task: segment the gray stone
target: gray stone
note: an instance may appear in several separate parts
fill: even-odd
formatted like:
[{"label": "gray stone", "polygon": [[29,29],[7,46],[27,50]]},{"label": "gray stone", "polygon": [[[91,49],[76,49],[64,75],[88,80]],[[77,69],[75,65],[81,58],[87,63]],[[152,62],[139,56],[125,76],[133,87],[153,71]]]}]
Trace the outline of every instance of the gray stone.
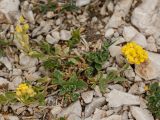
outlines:
[{"label": "gray stone", "polygon": [[65,30],[61,30],[60,32],[60,36],[61,40],[69,40],[72,36],[70,31]]},{"label": "gray stone", "polygon": [[108,103],[109,107],[118,107],[124,105],[129,105],[127,106],[134,105],[140,105],[140,101],[138,96],[135,96],[131,94],[119,91],[115,89],[113,90],[109,93],[106,95],[106,100],[109,104]]},{"label": "gray stone", "polygon": [[58,114],[58,117],[62,117],[66,116],[67,118],[70,114],[74,114],[80,117],[81,117],[82,108],[80,102],[81,101],[76,101],[76,102],[72,104],[66,108],[61,111],[62,112]]},{"label": "gray stone", "polygon": [[107,25],[106,28],[117,28],[124,23],[123,19],[121,19],[127,15],[129,11],[133,0],[121,0],[120,2],[119,0],[116,6],[114,12]]},{"label": "gray stone", "polygon": [[131,110],[133,117],[137,120],[154,120],[154,119],[151,113],[146,109],[141,109],[143,108],[133,106],[132,108],[131,106]]},{"label": "gray stone", "polygon": [[81,7],[86,5],[90,3],[92,1],[90,0],[76,0],[76,5],[77,7]]},{"label": "gray stone", "polygon": [[107,31],[106,29],[105,36],[106,38],[110,38],[114,33],[114,29],[108,29]]},{"label": "gray stone", "polygon": [[110,55],[113,57],[114,57],[118,56],[122,54],[121,49],[121,48],[122,47],[118,46],[111,45],[109,48]]},{"label": "gray stone", "polygon": [[120,115],[114,115],[107,117],[100,120],[122,120],[122,116]]},{"label": "gray stone", "polygon": [[46,37],[46,41],[51,44],[53,44],[58,43],[58,41],[60,40],[56,39],[50,35],[48,34]]},{"label": "gray stone", "polygon": [[1,64],[2,63],[6,66],[8,70],[12,70],[12,65],[8,58],[6,57],[1,57],[0,60]]},{"label": "gray stone", "polygon": [[81,96],[85,103],[88,103],[92,102],[94,91],[86,91],[88,92],[83,92],[81,95]]},{"label": "gray stone", "polygon": [[63,109],[59,106],[53,106],[51,112],[52,115],[55,116],[58,114],[60,114],[60,113],[62,110]]},{"label": "gray stone", "polygon": [[149,57],[149,62],[141,63],[143,64],[137,65],[135,67],[135,72],[142,78],[146,80],[150,80],[154,79],[159,78],[160,74],[160,63],[158,62],[160,58],[160,55],[155,53],[149,52],[148,51]]},{"label": "gray stone", "polygon": [[95,109],[100,107],[106,103],[105,98],[106,97],[103,97],[99,98],[94,98],[92,102],[93,103],[91,103],[85,107],[85,117],[89,117],[95,110]]},{"label": "gray stone", "polygon": [[19,10],[20,1],[18,0],[0,0],[0,23],[6,22],[11,23],[15,21],[15,19],[17,19],[18,18]]},{"label": "gray stone", "polygon": [[80,117],[74,114],[70,114],[67,119],[68,120],[82,120]]},{"label": "gray stone", "polygon": [[96,109],[93,116],[92,120],[100,120],[102,118],[106,117],[107,115],[106,111],[102,110],[96,108]]}]

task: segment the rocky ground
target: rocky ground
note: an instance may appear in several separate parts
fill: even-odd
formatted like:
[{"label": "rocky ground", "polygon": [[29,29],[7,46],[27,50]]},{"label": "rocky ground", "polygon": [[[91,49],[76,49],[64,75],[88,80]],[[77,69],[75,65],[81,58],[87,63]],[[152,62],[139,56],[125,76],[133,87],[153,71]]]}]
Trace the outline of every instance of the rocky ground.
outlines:
[{"label": "rocky ground", "polygon": [[121,48],[123,44],[130,41],[134,41],[148,51],[150,62],[144,65],[131,65],[128,69],[124,71],[124,77],[128,80],[124,84],[112,83],[106,86],[107,91],[103,94],[101,93],[98,84],[92,89],[88,89],[84,91],[80,91],[81,96],[77,101],[67,105],[65,105],[60,102],[56,91],[46,97],[45,100],[47,104],[44,106],[39,106],[35,104],[27,106],[21,103],[2,105],[0,107],[0,120],[54,120],[53,116],[62,117],[67,117],[67,120],[156,120],[155,116],[153,116],[147,108],[145,96],[146,94],[145,86],[153,82],[160,80],[160,54],[159,56],[160,48],[160,0],[75,0],[76,6],[80,8],[74,11],[62,13],[55,13],[52,11],[47,11],[44,15],[36,9],[40,3],[45,4],[48,0],[0,0],[0,38],[2,39],[13,40],[13,44],[6,47],[5,50],[6,55],[1,57],[0,58],[0,91],[3,92],[3,89],[8,85],[8,90],[15,90],[18,84],[28,80],[33,81],[42,77],[42,76],[47,75],[46,70],[40,65],[41,61],[39,59],[28,56],[23,52],[18,50],[19,47],[13,39],[13,35],[17,19],[21,14],[26,19],[30,27],[29,31],[30,41],[35,45],[45,40],[52,45],[71,39],[71,32],[73,29],[80,28],[81,32],[81,40],[84,45],[76,49],[83,51],[88,51],[91,46],[95,46],[92,48],[98,48],[103,40],[109,40],[114,43],[109,48],[110,58],[104,65],[104,70],[107,71],[115,69],[116,70],[120,64],[124,62],[124,58],[121,52]]}]

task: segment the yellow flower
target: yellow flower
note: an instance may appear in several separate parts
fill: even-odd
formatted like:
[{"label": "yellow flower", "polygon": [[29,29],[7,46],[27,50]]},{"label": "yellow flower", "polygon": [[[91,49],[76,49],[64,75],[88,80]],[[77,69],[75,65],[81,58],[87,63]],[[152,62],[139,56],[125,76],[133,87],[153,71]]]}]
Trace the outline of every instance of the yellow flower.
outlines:
[{"label": "yellow flower", "polygon": [[17,25],[16,28],[16,32],[21,33],[23,30],[21,26],[19,25]]},{"label": "yellow flower", "polygon": [[24,23],[25,19],[24,21],[23,15],[22,17],[21,15],[19,19],[20,23]]},{"label": "yellow flower", "polygon": [[23,27],[23,28],[26,32],[29,28],[29,25],[28,24],[24,24]]},{"label": "yellow flower", "polygon": [[144,88],[145,91],[148,91],[149,89],[150,88],[146,85]]},{"label": "yellow flower", "polygon": [[140,64],[144,62],[148,59],[148,53],[140,46],[134,42],[129,42],[131,43],[128,43],[122,47],[122,52],[123,54],[126,58],[130,64]]},{"label": "yellow flower", "polygon": [[33,88],[25,83],[20,84],[17,88],[16,91],[16,93],[17,97],[22,98],[20,97],[26,96],[30,97],[34,97],[36,93],[34,92]]}]

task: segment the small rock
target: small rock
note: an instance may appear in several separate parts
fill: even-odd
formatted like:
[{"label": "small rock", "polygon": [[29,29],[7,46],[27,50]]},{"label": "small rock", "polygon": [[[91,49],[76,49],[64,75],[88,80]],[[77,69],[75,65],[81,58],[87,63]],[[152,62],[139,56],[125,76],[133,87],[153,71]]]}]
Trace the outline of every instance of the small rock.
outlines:
[{"label": "small rock", "polygon": [[123,36],[126,41],[130,41],[134,39],[132,38],[137,35],[136,34],[139,32],[133,27],[131,26],[125,26],[123,32]]},{"label": "small rock", "polygon": [[46,41],[51,44],[59,43],[57,42],[60,41],[54,38],[50,35],[48,34],[46,37]]},{"label": "small rock", "polygon": [[81,7],[86,5],[90,3],[92,1],[90,0],[76,0],[76,5],[77,7]]},{"label": "small rock", "polygon": [[25,53],[21,53],[19,57],[20,61],[19,60],[20,65],[25,66],[23,67],[30,68],[36,66],[38,63],[38,59],[37,58],[33,58],[24,54]]},{"label": "small rock", "polygon": [[112,107],[118,107],[124,105],[139,105],[140,103],[139,97],[137,96],[135,96],[131,94],[119,91],[115,89],[113,90],[109,93],[108,93],[106,97],[106,101],[109,102],[109,106]]},{"label": "small rock", "polygon": [[93,97],[94,91],[86,91],[88,92],[83,92],[81,95],[81,96],[85,103],[90,103],[92,101]]},{"label": "small rock", "polygon": [[105,37],[108,38],[110,38],[114,33],[114,29],[108,29],[105,33]]},{"label": "small rock", "polygon": [[102,97],[102,94],[100,90],[99,86],[96,85],[94,89],[95,91],[95,96],[98,97]]},{"label": "small rock", "polygon": [[67,119],[68,120],[82,120],[80,117],[74,114],[70,114]]},{"label": "small rock", "polygon": [[61,30],[60,32],[60,36],[61,40],[69,40],[72,36],[70,31],[65,30]]},{"label": "small rock", "polygon": [[149,56],[149,60],[151,61],[143,63],[139,65],[137,65],[135,67],[135,72],[142,78],[146,80],[150,80],[154,79],[159,78],[160,74],[160,63],[158,62],[160,58],[160,55],[155,53],[149,52],[148,51]]},{"label": "small rock", "polygon": [[134,41],[138,44],[144,48],[148,47],[147,46],[147,42],[146,39],[144,35],[140,33],[136,34],[133,38],[133,42]]},{"label": "small rock", "polygon": [[59,106],[53,106],[51,112],[52,115],[55,116],[58,114],[60,114],[60,113],[62,110],[63,109]]},{"label": "small rock", "polygon": [[107,117],[100,120],[122,120],[122,116],[120,115],[114,115]]},{"label": "small rock", "polygon": [[12,70],[12,65],[8,58],[6,57],[1,57],[0,60],[1,64],[2,63],[6,66],[8,70]]},{"label": "small rock", "polygon": [[111,90],[115,89],[119,91],[124,91],[126,89],[122,88],[124,87],[118,84],[113,84],[115,85],[108,85],[108,88],[112,89]]},{"label": "small rock", "polygon": [[6,120],[18,120],[20,119],[16,116],[7,115],[9,116],[5,117],[8,119]]},{"label": "small rock", "polygon": [[135,106],[131,107],[131,111],[133,116],[136,120],[154,120],[153,116],[152,115],[147,109],[143,109],[139,107],[133,107]]},{"label": "small rock", "polygon": [[15,69],[17,68],[13,69],[12,75],[15,76],[20,76],[22,74],[22,70],[20,69]]},{"label": "small rock", "polygon": [[18,0],[0,0],[0,23],[6,22],[11,23],[15,21],[18,16],[19,10],[20,1]]},{"label": "small rock", "polygon": [[21,76],[16,76],[13,80],[12,82],[14,85],[15,90],[21,82],[22,84],[22,80],[23,81]]},{"label": "small rock", "polygon": [[106,103],[105,98],[106,97],[103,97],[99,98],[94,98],[92,102],[93,103],[91,103],[85,107],[85,117],[89,117],[95,110],[95,109],[100,107]]},{"label": "small rock", "polygon": [[74,114],[80,117],[81,117],[82,108],[80,102],[81,101],[78,101],[74,103],[69,106],[61,111],[62,112],[58,114],[58,117],[62,117],[66,116],[66,117],[70,115],[70,114]]},{"label": "small rock", "polygon": [[102,110],[96,108],[96,109],[93,116],[92,120],[101,120],[99,119],[103,118],[107,116],[106,111]]},{"label": "small rock", "polygon": [[24,1],[24,2],[21,8],[22,8],[21,11],[24,17],[28,20],[30,21],[28,22],[35,23],[34,17],[32,9],[32,7],[29,3],[28,1]]},{"label": "small rock", "polygon": [[44,21],[43,20],[40,24],[40,26],[34,29],[32,33],[32,37],[33,37],[43,34],[49,34],[47,33],[51,30],[51,26],[50,23],[48,23]]},{"label": "small rock", "polygon": [[107,25],[106,28],[117,28],[124,23],[123,19],[121,18],[123,18],[127,15],[129,11],[133,0],[121,0],[120,2],[119,0],[115,8],[114,12]]},{"label": "small rock", "polygon": [[127,70],[124,71],[124,73],[127,79],[131,80],[132,82],[135,78],[135,72],[134,72],[132,67],[130,65]]},{"label": "small rock", "polygon": [[122,54],[121,49],[121,48],[122,47],[118,46],[111,45],[109,48],[110,55],[113,57],[114,57],[118,56]]},{"label": "small rock", "polygon": [[114,5],[112,1],[109,1],[108,6],[107,4],[108,11],[113,12],[114,10]]},{"label": "small rock", "polygon": [[9,82],[7,79],[0,77],[0,87],[3,88],[7,88],[7,85],[9,90],[13,90],[13,85],[14,87],[13,83]]}]

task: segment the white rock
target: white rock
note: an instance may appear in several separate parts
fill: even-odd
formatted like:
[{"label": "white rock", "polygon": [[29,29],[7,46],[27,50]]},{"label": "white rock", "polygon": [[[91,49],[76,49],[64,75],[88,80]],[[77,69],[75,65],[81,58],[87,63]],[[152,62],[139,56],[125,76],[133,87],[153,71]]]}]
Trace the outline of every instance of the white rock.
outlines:
[{"label": "white rock", "polygon": [[77,7],[81,7],[86,5],[90,3],[92,1],[90,0],[76,0],[76,5]]},{"label": "white rock", "polygon": [[16,116],[8,116],[8,118],[7,116],[8,120],[18,120],[20,119]]},{"label": "white rock", "polygon": [[21,82],[22,84],[22,80],[23,81],[21,76],[16,76],[13,80],[12,82],[14,85],[15,90]]},{"label": "white rock", "polygon": [[92,120],[92,117],[87,117],[89,118],[85,118],[84,120]]},{"label": "white rock", "polygon": [[108,88],[112,90],[115,89],[119,91],[124,91],[126,89],[122,88],[124,87],[118,84],[113,84],[115,85],[108,85]]},{"label": "white rock", "polygon": [[102,97],[102,94],[98,85],[96,85],[94,89],[95,91],[95,96],[98,97]]},{"label": "white rock", "polygon": [[136,120],[154,120],[153,116],[151,114],[147,109],[143,109],[139,107],[133,107],[135,106],[131,107],[131,111],[133,116]]},{"label": "white rock", "polygon": [[55,40],[56,38],[56,41],[59,41],[60,39],[60,33],[57,31],[51,31],[51,35],[52,35]]},{"label": "white rock", "polygon": [[35,23],[34,17],[31,6],[28,2],[29,1],[25,1],[22,6],[21,9],[22,7],[21,11],[24,17],[28,20],[30,21],[28,22]]},{"label": "white rock", "polygon": [[96,109],[93,116],[92,120],[100,120],[102,118],[106,117],[107,115],[106,111],[102,110],[96,108]]},{"label": "white rock", "polygon": [[2,63],[6,66],[8,70],[12,70],[12,65],[8,58],[6,57],[1,57],[0,60],[1,64]]},{"label": "white rock", "polygon": [[58,114],[58,117],[62,117],[66,116],[67,118],[70,114],[74,114],[80,117],[81,117],[82,108],[80,102],[81,101],[76,101],[76,102],[72,104],[66,108],[61,111],[62,112]]},{"label": "white rock", "polygon": [[134,27],[130,26],[125,26],[123,32],[123,36],[126,41],[134,40],[133,39],[134,36],[135,38],[136,34],[138,34],[138,32]]},{"label": "white rock", "polygon": [[48,33],[51,29],[51,24],[47,22],[43,21],[39,24],[41,25],[37,27],[38,28],[33,29],[32,36],[33,37],[43,34],[48,34]]},{"label": "white rock", "polygon": [[124,105],[139,105],[140,103],[139,97],[137,96],[135,96],[131,94],[119,91],[115,89],[113,90],[109,93],[108,93],[106,97],[106,101],[109,102],[109,106],[112,107],[118,107]]},{"label": "white rock", "polygon": [[66,119],[69,120],[82,120],[80,117],[74,114],[70,114],[68,118]]},{"label": "white rock", "polygon": [[138,44],[144,48],[148,47],[147,46],[147,42],[146,39],[144,35],[140,33],[136,34],[133,38],[133,42],[134,41]]},{"label": "white rock", "polygon": [[12,75],[16,76],[20,76],[22,74],[22,70],[20,69],[15,68],[14,70],[13,68]]},{"label": "white rock", "polygon": [[6,21],[10,23],[14,22],[14,20],[18,17],[19,9],[20,1],[18,0],[0,0],[0,23],[6,22]]},{"label": "white rock", "polygon": [[69,40],[72,36],[70,31],[65,30],[61,30],[60,33],[61,40]]},{"label": "white rock", "polygon": [[55,44],[58,43],[59,40],[55,39],[55,38],[48,34],[46,37],[46,41],[51,44]]},{"label": "white rock", "polygon": [[158,62],[160,58],[160,55],[155,53],[149,52],[148,51],[149,56],[149,60],[151,61],[144,63],[143,63],[139,65],[136,65],[135,68],[135,72],[142,78],[146,80],[150,80],[155,79],[160,77],[160,63]]},{"label": "white rock", "polygon": [[0,87],[2,87],[2,88],[6,86],[8,86],[8,90],[15,90],[14,84],[6,79],[1,77],[0,78]]},{"label": "white rock", "polygon": [[100,120],[122,120],[122,116],[120,115],[114,115],[107,117]]},{"label": "white rock", "polygon": [[95,109],[100,107],[105,104],[106,100],[105,102],[105,97],[100,97],[102,98],[94,98],[92,102],[93,103],[91,103],[85,107],[85,117],[89,117],[95,110]]},{"label": "white rock", "polygon": [[112,28],[108,29],[105,33],[105,37],[107,38],[110,38],[114,33],[114,29],[110,29]]},{"label": "white rock", "polygon": [[[160,44],[160,40],[159,35],[160,37],[160,31],[159,33],[160,29],[160,20],[158,16],[160,16],[160,14],[159,10],[160,4],[159,0],[144,0],[139,6],[135,8],[132,14],[131,21],[133,24],[134,25],[138,28],[139,28],[141,32],[145,33],[147,35],[152,35],[156,38],[156,42],[159,44]],[[148,9],[149,8],[151,9]]]},{"label": "white rock", "polygon": [[37,58],[33,58],[24,54],[25,53],[21,53],[19,57],[20,59],[19,63],[21,64],[19,65],[25,66],[23,67],[30,68],[36,66],[38,63],[38,59]]},{"label": "white rock", "polygon": [[107,4],[108,11],[109,11],[113,12],[114,8],[114,5],[112,1],[109,1],[108,6]]},{"label": "white rock", "polygon": [[52,115],[55,116],[61,112],[62,110],[63,109],[59,106],[53,106],[51,112]]},{"label": "white rock", "polygon": [[121,19],[124,17],[128,14],[129,11],[133,0],[121,0],[120,2],[119,0],[116,6],[113,14],[110,20],[109,21],[109,22],[106,27],[107,28],[113,28],[111,27],[116,28],[123,24],[125,22]]},{"label": "white rock", "polygon": [[122,54],[121,49],[121,48],[122,47],[118,46],[111,45],[109,48],[110,55],[113,57],[114,57],[118,56]]},{"label": "white rock", "polygon": [[88,92],[83,92],[81,95],[81,96],[85,103],[88,103],[92,102],[94,91],[86,91]]}]

